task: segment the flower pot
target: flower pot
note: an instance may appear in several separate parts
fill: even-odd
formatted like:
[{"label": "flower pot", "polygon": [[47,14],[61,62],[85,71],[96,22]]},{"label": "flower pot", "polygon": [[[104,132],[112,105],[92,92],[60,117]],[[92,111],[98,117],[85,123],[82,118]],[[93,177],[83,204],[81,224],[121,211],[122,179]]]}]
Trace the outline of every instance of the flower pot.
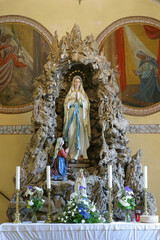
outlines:
[{"label": "flower pot", "polygon": [[130,212],[129,209],[126,209],[126,211],[125,222],[131,222]]},{"label": "flower pot", "polygon": [[37,223],[37,215],[35,211],[33,211],[32,219],[32,223]]}]

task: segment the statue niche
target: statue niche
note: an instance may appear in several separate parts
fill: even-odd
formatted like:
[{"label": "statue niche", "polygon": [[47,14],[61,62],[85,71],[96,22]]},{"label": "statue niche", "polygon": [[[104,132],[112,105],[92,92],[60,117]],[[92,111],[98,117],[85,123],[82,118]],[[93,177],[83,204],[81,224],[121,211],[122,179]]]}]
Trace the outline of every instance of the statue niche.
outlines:
[{"label": "statue niche", "polygon": [[74,159],[76,160],[80,158],[88,159],[87,152],[87,150],[89,146],[89,139],[91,138],[90,119],[90,105],[88,97],[83,88],[82,78],[78,75],[73,78],[70,90],[65,98],[64,107],[64,123],[63,134],[65,141],[69,144],[67,144],[69,148],[69,155],[70,159]]},{"label": "statue niche", "polygon": [[[56,133],[57,137],[63,137],[69,148],[69,162],[79,163],[87,163],[87,167],[92,159],[97,165],[100,159],[99,157],[102,143],[102,128],[99,120],[98,107],[99,102],[98,95],[98,81],[93,80],[93,69],[91,64],[86,65],[82,64],[75,64],[68,71],[66,75],[61,78],[61,88],[59,94],[59,96],[56,100],[57,127],[57,131]],[[79,98],[78,102],[76,99],[76,91],[74,91],[74,83],[77,77],[80,79],[80,86],[78,92]],[[78,109],[76,109],[76,102],[79,104]],[[69,143],[68,141],[70,136],[71,142]]]},{"label": "statue niche", "polygon": [[[47,213],[46,169],[46,165],[51,165],[53,156],[56,150],[56,139],[60,138],[64,135],[67,141],[72,134],[70,131],[71,124],[79,126],[88,116],[90,104],[90,116],[91,138],[90,140],[89,120],[83,126],[83,131],[88,134],[87,138],[86,149],[83,151],[75,152],[73,143],[73,152],[70,153],[77,163],[82,154],[84,158],[88,157],[89,165],[86,169],[81,162],[79,167],[83,167],[86,182],[88,198],[95,203],[98,209],[103,212],[108,212],[108,172],[105,171],[108,164],[112,164],[113,176],[113,182],[112,201],[114,216],[114,220],[123,220],[125,215],[122,210],[117,208],[117,191],[127,185],[131,185],[136,199],[137,208],[143,210],[143,176],[141,162],[141,150],[132,158],[131,151],[127,146],[128,143],[127,134],[128,121],[122,116],[122,104],[118,96],[119,90],[114,74],[110,66],[103,53],[100,56],[96,41],[93,36],[88,36],[82,41],[79,25],[75,25],[71,32],[66,34],[59,42],[56,32],[53,38],[53,49],[48,58],[48,62],[46,63],[42,74],[34,80],[34,107],[32,117],[32,123],[33,135],[25,153],[21,166],[20,212],[22,220],[29,220],[31,217],[23,200],[23,195],[29,185],[36,185],[44,189],[46,202],[43,209],[38,213],[38,219],[45,220]],[[67,180],[59,181],[52,181],[51,196],[52,217],[55,218],[63,211],[72,192],[74,192],[75,181],[79,175],[79,171],[70,166],[67,170]],[[77,108],[81,113],[81,121],[75,123],[76,119],[70,122],[66,119],[78,114],[70,103],[69,97],[72,93],[69,88],[72,88],[70,79],[78,75],[83,79],[83,73],[85,76],[85,80],[83,84],[85,94],[73,93],[74,97],[78,99],[85,98],[84,105],[81,100]],[[156,208],[155,200],[152,194],[148,192],[148,210],[151,215],[155,214]],[[11,221],[14,221],[15,205],[15,193],[8,207],[8,216]],[[77,130],[73,140],[78,147],[77,136]],[[86,106],[86,111],[84,111],[86,118],[82,112]],[[72,143],[68,143],[71,150],[72,148]],[[83,72],[82,77],[79,72]],[[64,112],[64,102],[66,108]],[[63,141],[59,144],[63,144]]]}]

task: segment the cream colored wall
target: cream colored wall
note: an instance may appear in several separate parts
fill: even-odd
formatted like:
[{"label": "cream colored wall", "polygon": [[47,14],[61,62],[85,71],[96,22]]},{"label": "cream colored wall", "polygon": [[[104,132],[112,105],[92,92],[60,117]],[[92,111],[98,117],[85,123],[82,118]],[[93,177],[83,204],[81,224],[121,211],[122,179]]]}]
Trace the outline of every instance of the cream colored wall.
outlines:
[{"label": "cream colored wall", "polygon": [[[142,149],[142,160],[141,160],[143,167],[144,165],[148,166],[148,190],[153,193],[156,199],[157,207],[157,214],[160,215],[160,197],[159,193],[160,189],[159,185],[160,179],[160,134],[153,134],[155,133],[149,134],[144,134],[128,134],[129,143],[128,145],[132,150],[132,155],[133,155],[140,149]],[[157,113],[152,115],[143,117],[136,117],[124,115],[126,117],[130,124],[160,124],[160,113]]]},{"label": "cream colored wall", "polygon": [[[79,23],[83,37],[92,33],[95,37],[110,24],[120,18],[128,16],[147,16],[156,18],[160,20],[160,5],[148,0],[82,0],[80,7],[77,0],[59,0],[61,1],[53,0],[13,0],[0,0],[0,16],[7,15],[19,15],[31,18],[39,22],[53,34],[55,30],[58,30],[59,39],[64,35],[66,31],[70,31],[74,24]],[[2,191],[9,197],[11,197],[14,188],[12,178],[15,173],[15,167],[22,161],[24,152],[27,144],[30,140],[30,135],[0,135],[0,144],[1,148],[0,155],[0,165],[1,163],[0,174],[1,178],[0,185],[0,191]],[[143,151],[143,156],[142,163],[149,166],[149,190],[154,193],[157,199],[157,205],[160,211],[159,194],[158,183],[160,180],[159,172],[160,168],[159,158],[160,154],[159,141],[160,135],[156,134],[128,134],[130,141],[129,145],[132,149],[133,155],[141,147]],[[29,125],[30,121],[31,113],[24,114],[20,114],[12,115],[0,114],[0,125]],[[151,123],[159,124],[160,114],[155,114],[148,117],[136,117],[126,116],[130,123],[144,124]],[[7,208],[7,201],[0,196],[0,223],[6,221],[6,217],[5,212]]]}]

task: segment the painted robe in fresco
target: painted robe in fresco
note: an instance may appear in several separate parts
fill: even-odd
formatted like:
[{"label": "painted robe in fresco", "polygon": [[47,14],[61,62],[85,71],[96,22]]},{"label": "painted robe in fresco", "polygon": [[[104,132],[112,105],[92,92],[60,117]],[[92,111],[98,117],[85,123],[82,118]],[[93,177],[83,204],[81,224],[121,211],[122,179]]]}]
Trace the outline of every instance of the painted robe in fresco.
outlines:
[{"label": "painted robe in fresco", "polygon": [[158,80],[158,74],[159,66],[157,62],[154,58],[150,58],[149,60],[141,60],[137,72],[138,77],[139,75],[140,81],[140,90],[139,92],[134,94],[133,96],[137,99],[142,101],[151,102],[156,102],[160,101],[160,88]]},{"label": "painted robe in fresco", "polygon": [[10,82],[11,81],[14,68],[14,66],[18,67],[22,67],[22,68],[26,67],[26,65],[19,61],[17,56],[16,53],[17,49],[14,47],[10,45],[5,44],[0,46],[0,91],[1,91],[6,87],[7,87]]}]

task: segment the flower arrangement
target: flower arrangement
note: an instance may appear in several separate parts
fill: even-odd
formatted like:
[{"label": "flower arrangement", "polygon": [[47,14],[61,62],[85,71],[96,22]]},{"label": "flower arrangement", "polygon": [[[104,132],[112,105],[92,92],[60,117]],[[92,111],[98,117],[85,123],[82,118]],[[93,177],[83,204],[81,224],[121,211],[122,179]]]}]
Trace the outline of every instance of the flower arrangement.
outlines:
[{"label": "flower arrangement", "polygon": [[43,194],[43,189],[35,186],[34,187],[30,186],[27,189],[26,194],[25,192],[24,196],[29,198],[26,200],[27,206],[27,208],[32,210],[33,212],[34,213],[35,213],[42,208],[43,204],[46,201],[42,198]]},{"label": "flower arrangement", "polygon": [[119,207],[124,210],[126,209],[130,209],[134,210],[134,209],[136,205],[134,201],[134,194],[132,190],[132,189],[129,188],[129,186],[127,186],[123,189],[120,189],[117,194],[118,200],[118,207]]},{"label": "flower arrangement", "polygon": [[55,220],[55,222],[62,223],[99,223],[107,221],[105,219],[96,208],[96,207],[93,202],[92,202],[88,199],[86,194],[83,193],[83,189],[86,189],[82,186],[80,186],[79,189],[79,194],[75,193],[77,192],[72,193],[70,197],[70,201],[68,201],[68,204],[65,210],[62,215]]}]

